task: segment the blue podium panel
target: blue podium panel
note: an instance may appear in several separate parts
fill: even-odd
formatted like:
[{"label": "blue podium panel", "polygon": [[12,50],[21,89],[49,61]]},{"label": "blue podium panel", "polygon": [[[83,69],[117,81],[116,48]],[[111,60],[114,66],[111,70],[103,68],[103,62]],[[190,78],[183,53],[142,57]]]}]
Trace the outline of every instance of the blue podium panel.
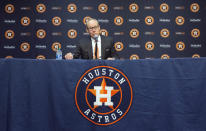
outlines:
[{"label": "blue podium panel", "polygon": [[167,60],[155,59],[149,59],[133,61],[125,60],[108,61],[106,60],[95,61],[91,60],[40,60],[18,59],[0,59],[0,130],[3,131],[92,131],[162,131],[206,131],[206,124],[206,58],[200,58],[198,59],[171,59]]}]

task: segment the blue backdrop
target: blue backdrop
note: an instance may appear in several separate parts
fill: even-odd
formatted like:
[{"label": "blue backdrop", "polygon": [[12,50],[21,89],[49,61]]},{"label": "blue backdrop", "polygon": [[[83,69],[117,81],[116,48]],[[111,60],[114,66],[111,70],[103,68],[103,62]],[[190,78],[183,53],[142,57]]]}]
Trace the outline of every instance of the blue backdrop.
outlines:
[{"label": "blue backdrop", "polygon": [[106,0],[46,0],[37,0],[33,1],[23,0],[19,1],[11,0],[0,0],[0,57],[31,58],[40,58],[55,59],[55,51],[60,45],[64,54],[68,52],[73,52],[80,38],[89,35],[85,31],[84,23],[89,16],[97,19],[101,26],[103,35],[108,35],[114,37],[115,46],[121,58],[127,59],[162,58],[193,57],[206,57],[205,50],[206,50],[205,43],[205,22],[206,0],[187,0],[182,1],[178,0],[166,0],[162,1],[154,0],[129,0],[114,0],[110,1]]}]

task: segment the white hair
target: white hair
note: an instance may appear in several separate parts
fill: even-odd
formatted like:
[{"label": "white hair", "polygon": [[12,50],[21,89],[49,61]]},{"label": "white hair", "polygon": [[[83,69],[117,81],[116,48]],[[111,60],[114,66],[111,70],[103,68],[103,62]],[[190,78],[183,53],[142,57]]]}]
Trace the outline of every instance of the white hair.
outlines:
[{"label": "white hair", "polygon": [[85,27],[88,27],[88,23],[93,20],[94,21],[96,21],[98,25],[99,25],[99,24],[98,20],[97,20],[93,18],[88,18],[85,25],[87,26]]}]

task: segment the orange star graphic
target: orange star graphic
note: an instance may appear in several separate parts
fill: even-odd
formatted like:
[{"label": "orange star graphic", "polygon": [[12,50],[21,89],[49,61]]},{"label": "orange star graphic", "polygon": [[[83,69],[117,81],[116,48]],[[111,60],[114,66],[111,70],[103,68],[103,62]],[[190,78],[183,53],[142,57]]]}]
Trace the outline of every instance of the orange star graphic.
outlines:
[{"label": "orange star graphic", "polygon": [[[106,82],[104,78],[103,79],[101,84],[102,90],[101,89],[100,94],[107,94],[107,90],[105,90],[106,84]],[[88,89],[89,93],[90,91],[95,97],[96,95],[96,90],[94,89]],[[115,94],[119,92],[119,90],[111,90],[111,97],[115,95]],[[100,98],[100,101],[104,103],[105,102],[107,102],[107,98]],[[112,109],[114,109],[113,106],[108,106]],[[94,106],[94,109],[98,107],[99,106]]]}]

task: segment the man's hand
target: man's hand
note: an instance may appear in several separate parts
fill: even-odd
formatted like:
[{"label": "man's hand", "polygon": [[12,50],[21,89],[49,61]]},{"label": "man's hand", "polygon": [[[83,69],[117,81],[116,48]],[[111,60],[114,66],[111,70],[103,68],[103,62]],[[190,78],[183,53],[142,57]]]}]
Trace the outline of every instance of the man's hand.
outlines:
[{"label": "man's hand", "polygon": [[69,60],[73,59],[73,55],[70,51],[70,53],[68,53],[65,55],[65,59],[68,60]]}]

